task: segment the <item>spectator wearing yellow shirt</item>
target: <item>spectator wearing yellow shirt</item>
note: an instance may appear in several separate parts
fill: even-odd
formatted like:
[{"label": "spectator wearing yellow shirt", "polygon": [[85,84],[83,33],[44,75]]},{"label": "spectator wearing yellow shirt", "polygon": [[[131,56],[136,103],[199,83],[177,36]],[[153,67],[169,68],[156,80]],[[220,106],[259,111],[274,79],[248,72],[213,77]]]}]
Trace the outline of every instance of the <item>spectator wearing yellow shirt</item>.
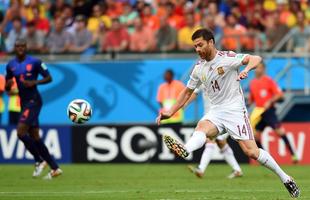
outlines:
[{"label": "spectator wearing yellow shirt", "polygon": [[186,25],[178,31],[178,46],[179,50],[184,51],[191,51],[193,46],[193,42],[191,38],[192,34],[197,30],[201,27],[200,26],[196,26],[193,14],[190,14],[192,13],[186,15]]},{"label": "spectator wearing yellow shirt", "polygon": [[39,10],[39,15],[41,19],[45,19],[47,16],[46,17],[47,11],[46,6],[43,2],[42,4],[39,0],[30,0],[28,4],[27,4],[25,9],[26,13],[26,17],[27,21],[31,21],[35,19],[34,18],[35,14],[33,13],[33,9],[36,8]]},{"label": "spectator wearing yellow shirt", "polygon": [[103,5],[96,4],[93,8],[93,16],[88,19],[88,23],[87,29],[94,35],[98,32],[100,27],[103,26],[107,27],[105,28],[110,28],[112,23],[110,17],[105,14],[106,10],[106,7]]},{"label": "spectator wearing yellow shirt", "polygon": [[274,0],[264,0],[263,5],[264,10],[268,12],[271,12],[276,11],[277,7],[277,2]]}]

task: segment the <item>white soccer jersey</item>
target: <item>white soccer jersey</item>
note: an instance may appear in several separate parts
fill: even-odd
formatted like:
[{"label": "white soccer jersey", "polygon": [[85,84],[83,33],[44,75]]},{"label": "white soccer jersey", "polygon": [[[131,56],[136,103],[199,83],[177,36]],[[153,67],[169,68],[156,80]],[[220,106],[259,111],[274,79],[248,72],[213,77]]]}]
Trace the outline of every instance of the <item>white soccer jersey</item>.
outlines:
[{"label": "white soccer jersey", "polygon": [[201,86],[204,94],[207,97],[203,97],[210,100],[210,109],[220,108],[231,109],[235,110],[238,109],[244,109],[245,107],[244,98],[240,83],[237,79],[239,74],[239,68],[242,64],[242,61],[247,54],[237,54],[231,51],[218,51],[214,59],[208,62],[204,60],[199,60],[197,64],[195,65],[188,82],[187,87],[193,90]]}]

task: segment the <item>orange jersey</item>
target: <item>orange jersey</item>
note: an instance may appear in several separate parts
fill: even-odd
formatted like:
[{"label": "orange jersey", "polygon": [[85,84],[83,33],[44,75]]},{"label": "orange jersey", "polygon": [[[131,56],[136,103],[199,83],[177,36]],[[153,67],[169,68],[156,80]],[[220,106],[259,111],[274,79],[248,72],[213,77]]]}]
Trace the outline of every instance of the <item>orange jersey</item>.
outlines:
[{"label": "orange jersey", "polygon": [[276,83],[272,78],[266,75],[263,75],[261,78],[257,79],[258,78],[253,79],[250,83],[250,100],[255,103],[257,107],[263,107],[267,101],[268,101],[274,97],[275,96],[273,95],[282,94],[282,91]]},{"label": "orange jersey", "polygon": [[163,103],[164,100],[169,99],[177,99],[177,98],[180,93],[185,87],[185,86],[182,82],[177,80],[173,80],[170,84],[166,83],[161,84],[158,90],[157,97],[157,101],[161,103]]}]

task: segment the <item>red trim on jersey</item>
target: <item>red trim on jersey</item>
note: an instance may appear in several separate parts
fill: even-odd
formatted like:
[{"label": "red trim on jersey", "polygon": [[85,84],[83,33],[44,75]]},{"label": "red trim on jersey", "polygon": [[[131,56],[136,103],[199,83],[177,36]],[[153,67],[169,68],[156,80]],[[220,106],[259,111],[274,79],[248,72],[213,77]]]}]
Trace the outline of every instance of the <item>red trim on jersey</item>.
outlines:
[{"label": "red trim on jersey", "polygon": [[219,51],[218,54],[220,56],[224,56],[226,54],[222,51]]},{"label": "red trim on jersey", "polygon": [[249,139],[252,140],[254,139],[252,129],[247,116],[246,115],[245,113],[244,116],[247,129],[249,135]]}]

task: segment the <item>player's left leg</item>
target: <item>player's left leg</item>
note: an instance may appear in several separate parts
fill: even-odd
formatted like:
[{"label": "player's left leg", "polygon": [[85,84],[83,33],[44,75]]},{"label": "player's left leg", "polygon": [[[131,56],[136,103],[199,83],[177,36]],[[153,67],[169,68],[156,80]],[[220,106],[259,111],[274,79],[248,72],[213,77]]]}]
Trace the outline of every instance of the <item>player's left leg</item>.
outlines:
[{"label": "player's left leg", "polygon": [[233,151],[227,142],[227,140],[225,134],[223,135],[221,135],[216,138],[216,142],[218,146],[220,149],[220,151],[223,155],[226,162],[232,167],[233,171],[228,177],[228,178],[233,179],[231,178],[241,177],[243,174],[241,169],[234,155]]},{"label": "player's left leg", "polygon": [[56,177],[62,174],[62,170],[59,167],[53,158],[50,154],[46,146],[39,136],[39,128],[37,127],[31,127],[29,130],[29,132],[31,136],[34,140],[38,150],[42,158],[47,162],[51,169],[51,170],[47,176],[46,178],[49,178]]},{"label": "player's left leg", "polygon": [[243,151],[247,156],[258,161],[262,165],[271,170],[276,174],[277,174],[289,192],[292,197],[297,197],[300,195],[300,191],[298,187],[292,178],[284,172],[270,154],[266,151],[258,148],[255,142],[251,126],[246,111],[242,112],[237,112],[233,113],[229,116],[224,116],[223,120],[226,124],[225,125],[231,137],[236,140]]},{"label": "player's left leg", "polygon": [[204,120],[199,121],[194,132],[188,141],[185,145],[182,144],[178,141],[167,135],[163,135],[163,139],[167,147],[173,152],[177,155],[184,158],[188,156],[189,154],[190,153],[202,147],[206,142],[207,137],[211,138],[216,136],[219,132],[217,126],[209,120],[206,119]]},{"label": "player's left leg", "polygon": [[258,148],[254,140],[238,140],[238,142],[241,148],[245,154],[251,158],[256,160],[261,164],[267,168],[271,170],[276,174],[277,174],[289,192],[291,196],[295,198],[299,196],[300,195],[300,191],[294,180],[288,175],[284,172],[273,158],[267,151]]}]

